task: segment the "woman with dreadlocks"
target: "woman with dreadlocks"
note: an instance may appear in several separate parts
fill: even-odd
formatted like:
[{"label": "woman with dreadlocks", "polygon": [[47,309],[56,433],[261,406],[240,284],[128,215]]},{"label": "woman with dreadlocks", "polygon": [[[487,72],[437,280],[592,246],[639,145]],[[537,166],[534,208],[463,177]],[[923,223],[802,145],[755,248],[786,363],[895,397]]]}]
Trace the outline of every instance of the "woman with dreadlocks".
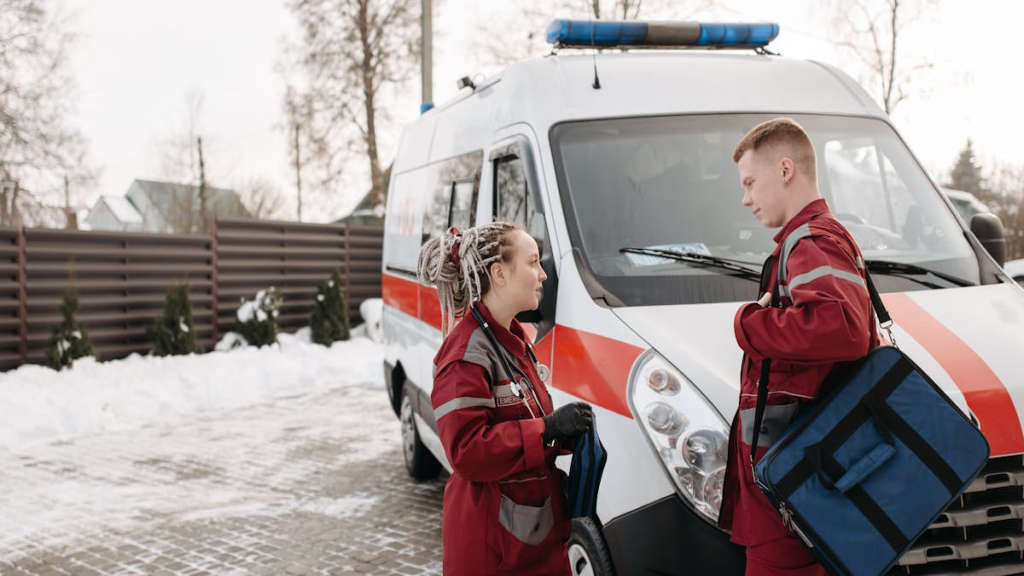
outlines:
[{"label": "woman with dreadlocks", "polygon": [[459,231],[454,228],[425,244],[419,253],[418,274],[420,281],[437,287],[441,306],[442,329],[447,335],[434,361],[434,383],[431,398],[439,434],[453,472],[445,489],[442,530],[444,574],[448,576],[491,574],[569,575],[570,571],[566,549],[570,526],[563,494],[564,473],[555,467],[554,459],[592,425],[592,408],[584,403],[567,404],[554,411],[548,390],[539,376],[535,357],[515,314],[538,307],[545,274],[540,264],[537,244],[523,229],[508,223],[497,222]]}]

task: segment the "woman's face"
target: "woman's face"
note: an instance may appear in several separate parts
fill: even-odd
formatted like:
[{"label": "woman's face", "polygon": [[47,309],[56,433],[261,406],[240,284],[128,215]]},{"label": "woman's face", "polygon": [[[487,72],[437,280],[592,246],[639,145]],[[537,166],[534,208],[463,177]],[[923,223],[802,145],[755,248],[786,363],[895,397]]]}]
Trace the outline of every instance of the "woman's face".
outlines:
[{"label": "woman's face", "polygon": [[503,300],[508,301],[511,307],[517,312],[538,309],[543,287],[543,282],[547,277],[540,264],[539,251],[535,240],[525,232],[521,230],[517,230],[511,233],[512,237],[513,254],[511,260],[503,264],[504,283],[495,283],[492,277],[492,287],[498,290],[497,295]]}]

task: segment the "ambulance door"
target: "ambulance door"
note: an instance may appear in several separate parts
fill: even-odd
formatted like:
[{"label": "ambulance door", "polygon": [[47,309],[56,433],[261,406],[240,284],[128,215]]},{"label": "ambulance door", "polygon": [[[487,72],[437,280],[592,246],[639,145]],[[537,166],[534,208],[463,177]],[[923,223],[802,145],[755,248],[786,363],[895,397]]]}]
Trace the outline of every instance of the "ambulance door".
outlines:
[{"label": "ambulance door", "polygon": [[[521,313],[517,318],[525,324],[529,324],[536,331],[535,342],[540,342],[553,330],[555,323],[557,276],[550,233],[541,196],[537,166],[532,146],[526,136],[518,135],[500,141],[492,148],[488,158],[491,164],[492,186],[492,215],[494,219],[511,222],[521,226],[536,240],[540,250],[541,264],[547,276],[540,305],[537,310]],[[538,356],[547,355],[545,350],[538,347]]]}]

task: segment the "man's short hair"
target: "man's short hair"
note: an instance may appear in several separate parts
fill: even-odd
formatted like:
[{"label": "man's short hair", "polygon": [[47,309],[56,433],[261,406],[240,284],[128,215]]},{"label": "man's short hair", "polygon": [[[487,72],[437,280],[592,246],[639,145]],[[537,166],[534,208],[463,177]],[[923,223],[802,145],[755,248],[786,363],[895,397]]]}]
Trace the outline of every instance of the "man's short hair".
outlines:
[{"label": "man's short hair", "polygon": [[766,147],[776,148],[785,156],[791,158],[801,172],[807,175],[812,181],[816,180],[816,157],[813,145],[806,131],[796,122],[792,118],[780,117],[759,124],[750,130],[735,147],[733,154],[733,161],[737,163],[747,150],[756,151]]}]

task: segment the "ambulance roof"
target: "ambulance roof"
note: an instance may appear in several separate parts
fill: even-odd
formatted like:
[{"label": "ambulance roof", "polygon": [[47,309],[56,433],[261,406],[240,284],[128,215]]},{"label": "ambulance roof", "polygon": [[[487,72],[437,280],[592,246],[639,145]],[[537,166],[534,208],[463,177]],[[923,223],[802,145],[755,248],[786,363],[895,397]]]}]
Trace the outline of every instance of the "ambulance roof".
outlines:
[{"label": "ambulance roof", "polygon": [[679,114],[722,113],[810,113],[876,116],[884,118],[883,112],[857,84],[840,71],[819,62],[736,52],[634,51],[598,54],[596,60],[601,89],[593,89],[595,58],[590,54],[555,54],[514,63],[499,75],[479,83],[478,87],[424,114],[404,129],[396,159],[395,172],[485,147],[497,129],[519,123],[528,123],[543,141],[552,125],[569,120]]}]

